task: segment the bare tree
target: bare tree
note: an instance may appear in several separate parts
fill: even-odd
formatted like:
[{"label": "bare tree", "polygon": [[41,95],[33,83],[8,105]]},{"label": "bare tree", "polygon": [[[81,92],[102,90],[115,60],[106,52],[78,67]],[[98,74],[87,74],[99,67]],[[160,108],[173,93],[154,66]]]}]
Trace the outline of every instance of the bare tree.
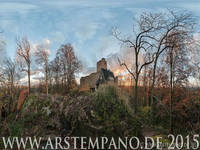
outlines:
[{"label": "bare tree", "polygon": [[20,64],[20,65],[22,69],[22,71],[25,71],[27,73],[28,77],[28,89],[30,94],[31,85],[31,81],[30,77],[31,73],[31,48],[30,43],[27,38],[24,37],[20,39],[17,39],[16,43],[17,45],[17,59]]},{"label": "bare tree", "polygon": [[184,34],[176,34],[176,36],[174,36],[174,33],[171,33],[167,38],[167,44],[170,45],[167,52],[167,59],[166,61],[168,65],[169,63],[170,81],[170,130],[172,134],[173,132],[173,128],[174,120],[173,118],[174,114],[173,109],[173,105],[175,101],[174,96],[174,91],[176,87],[180,87],[185,86],[187,85],[188,79],[191,74],[191,68],[189,64],[188,52],[186,43],[185,42],[183,36],[184,38]]},{"label": "bare tree", "polygon": [[158,33],[157,31],[157,36],[154,38],[157,40],[153,40],[156,42],[155,45],[156,52],[155,59],[153,66],[153,76],[151,92],[151,104],[153,104],[154,88],[155,87],[156,73],[157,68],[158,60],[163,52],[165,52],[169,47],[170,49],[171,44],[167,44],[167,39],[169,35],[172,37],[176,37],[177,35],[181,35],[183,41],[186,41],[187,39],[188,43],[190,39],[192,39],[191,37],[193,29],[194,23],[195,25],[193,18],[191,14],[187,12],[176,12],[169,10],[167,14],[160,14],[164,17],[162,17],[160,22],[161,30],[160,29]]},{"label": "bare tree", "polygon": [[[156,40],[154,36],[156,31],[159,30],[160,30],[160,19],[161,15],[159,14],[143,13],[140,17],[137,22],[137,26],[136,27],[138,32],[135,31],[136,35],[135,40],[131,40],[130,38],[123,38],[120,36],[120,32],[119,32],[115,30],[113,33],[116,38],[124,44],[128,45],[129,47],[133,49],[135,56],[135,58],[133,58],[134,69],[136,69],[133,71],[131,70],[126,63],[127,62],[121,62],[121,60],[119,58],[118,60],[121,66],[124,66],[130,74],[131,74],[135,81],[135,88],[134,93],[135,97],[134,99],[135,113],[137,113],[138,97],[138,83],[140,75],[141,72],[144,67],[152,63],[153,63],[155,55],[152,51],[154,47],[154,44],[150,41],[155,40]],[[143,60],[143,62],[140,62],[139,59],[140,56],[145,55],[145,53],[151,53],[151,58],[149,61]]]},{"label": "bare tree", "polygon": [[68,91],[72,88],[72,82],[75,81],[75,73],[80,70],[81,65],[80,61],[78,59],[75,55],[74,49],[71,44],[64,44],[66,45],[62,45],[60,49],[58,51],[57,55],[59,56],[63,66],[64,76],[64,81],[65,79],[64,84],[67,80],[67,84],[66,87]]},{"label": "bare tree", "polygon": [[36,56],[36,60],[38,63],[43,65],[45,74],[45,81],[46,91],[46,95],[48,95],[49,91],[48,85],[49,79],[49,75],[48,77],[49,73],[49,53],[47,49],[42,45],[38,45],[40,46],[37,46],[37,50],[35,54]]},{"label": "bare tree", "polygon": [[60,89],[59,88],[59,82],[60,84],[59,78],[61,70],[61,64],[59,56],[56,56],[53,61],[50,62],[50,69],[52,70],[53,74],[53,79],[54,77],[53,82],[54,80],[56,90]]},{"label": "bare tree", "polygon": [[[144,104],[145,102],[146,106],[149,106],[149,86],[150,88],[149,84],[151,83],[151,75],[150,77],[151,73],[151,69],[150,65],[146,65],[144,66],[143,75],[143,81],[144,95]],[[151,60],[151,54],[149,53],[147,53],[144,57],[145,62],[147,62]]]},{"label": "bare tree", "polygon": [[16,65],[11,59],[8,59],[4,60],[4,75],[6,76],[8,83],[8,84],[10,87],[10,95],[11,95],[13,96],[14,82],[16,74]]},{"label": "bare tree", "polygon": [[54,73],[52,69],[52,64],[53,63],[49,62],[48,69],[48,88],[49,90],[47,91],[51,92],[49,91],[54,92],[52,91],[53,89],[53,77]]},{"label": "bare tree", "polygon": [[3,61],[4,62],[2,66],[3,71],[4,81],[6,84],[4,85],[8,85],[8,88],[9,94],[11,97],[11,99],[9,103],[9,112],[10,110],[10,106],[12,102],[13,99],[14,101],[15,89],[17,88],[15,88],[17,84],[17,80],[18,82],[20,78],[20,72],[19,74],[16,62],[12,61],[12,60],[8,58]]}]

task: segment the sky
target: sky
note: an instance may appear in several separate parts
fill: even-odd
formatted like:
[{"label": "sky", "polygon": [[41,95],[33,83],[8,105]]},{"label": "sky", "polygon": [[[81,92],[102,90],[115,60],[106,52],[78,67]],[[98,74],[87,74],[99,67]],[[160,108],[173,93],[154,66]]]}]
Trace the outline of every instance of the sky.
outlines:
[{"label": "sky", "polygon": [[30,40],[33,45],[41,44],[43,43],[47,44],[51,54],[50,59],[53,59],[57,50],[61,44],[71,43],[72,44],[79,59],[88,67],[95,67],[97,61],[103,57],[106,57],[119,51],[120,49],[120,43],[112,35],[112,28],[117,27],[122,33],[128,33],[132,31],[133,22],[135,17],[142,12],[147,11],[161,11],[167,8],[174,8],[187,10],[192,12],[197,18],[200,14],[200,0],[31,0],[0,0],[0,31],[3,31],[0,36],[6,43],[6,52],[8,56],[14,58],[16,55],[16,38],[25,36]]}]

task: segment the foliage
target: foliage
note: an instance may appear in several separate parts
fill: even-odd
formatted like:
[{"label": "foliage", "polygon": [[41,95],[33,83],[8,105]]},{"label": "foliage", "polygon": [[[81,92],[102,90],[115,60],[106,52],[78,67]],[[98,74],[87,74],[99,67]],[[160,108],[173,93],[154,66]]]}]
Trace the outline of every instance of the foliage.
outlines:
[{"label": "foliage", "polygon": [[27,97],[18,114],[14,113],[10,114],[7,119],[8,123],[8,133],[5,125],[3,129],[4,133],[7,133],[7,136],[21,136],[25,135],[32,136],[34,135],[47,136],[50,134],[57,135],[61,134],[62,135],[93,136],[102,136],[104,135],[117,137],[132,136],[141,136],[140,127],[141,125],[138,117],[134,117],[124,103],[124,100],[120,98],[115,87],[109,86],[105,86],[99,88],[96,92],[89,94],[82,94],[76,91],[71,94],[67,96],[54,96],[50,95],[48,96],[40,94],[31,94]]},{"label": "foliage", "polygon": [[140,119],[141,117],[141,122],[143,122],[143,124],[147,126],[151,126],[153,123],[152,112],[152,108],[148,106],[144,107],[141,107],[139,110],[138,115]]},{"label": "foliage", "polygon": [[107,128],[106,133],[111,135],[115,133],[121,136],[125,136],[134,135],[139,136],[140,134],[140,125],[141,125],[138,118],[137,117],[133,117],[132,115],[124,103],[124,102],[117,94],[117,90],[115,87],[111,86],[101,86],[95,94],[94,92],[95,97],[94,104],[95,112],[95,116],[99,124]]},{"label": "foliage", "polygon": [[[176,90],[173,97],[173,108],[172,106],[173,112],[173,119],[174,123],[173,126],[175,130],[175,133],[189,134],[192,133],[199,133],[200,129],[199,127],[200,121],[199,123],[200,117],[199,119],[200,114],[199,109],[200,111],[200,98],[197,93],[196,95],[195,92],[192,96],[192,94],[187,95],[185,89],[176,89]],[[164,128],[169,129],[169,119],[170,99],[168,94],[163,100],[158,103],[157,104],[154,109],[154,112],[157,112],[154,118],[153,123],[158,126],[160,126]],[[195,117],[190,117],[193,116]]]},{"label": "foliage", "polygon": [[106,136],[110,137],[112,136],[116,137],[133,136],[133,135],[137,136],[141,135],[140,129],[141,125],[138,118],[133,116],[132,115],[124,103],[124,100],[120,99],[120,98],[117,94],[117,88],[110,86],[102,86],[95,92],[88,95],[84,94],[75,98],[76,99],[72,98],[72,100],[68,101],[67,105],[64,109],[60,115],[60,119],[62,131],[64,135],[81,136]]},{"label": "foliage", "polygon": [[24,131],[24,126],[23,122],[19,121],[13,121],[9,123],[9,135],[12,137],[21,137],[23,135]]}]

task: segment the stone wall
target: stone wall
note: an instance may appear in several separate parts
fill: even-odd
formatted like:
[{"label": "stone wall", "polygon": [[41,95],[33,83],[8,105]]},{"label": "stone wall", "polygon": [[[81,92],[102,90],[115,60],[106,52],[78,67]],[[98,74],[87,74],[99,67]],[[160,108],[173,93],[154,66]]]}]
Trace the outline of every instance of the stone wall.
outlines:
[{"label": "stone wall", "polygon": [[97,62],[97,72],[100,72],[101,68],[106,69],[107,69],[107,63],[105,59],[106,58],[102,58],[101,60]]},{"label": "stone wall", "polygon": [[85,76],[87,77],[81,77],[80,82],[80,91],[89,91],[89,76]]},{"label": "stone wall", "polygon": [[[107,69],[107,63],[105,59],[106,58],[102,58],[101,60],[97,62],[97,72],[92,73],[89,75],[85,77],[82,77],[80,80],[80,91],[90,91],[92,89],[96,89],[96,82],[98,79],[100,75],[100,72],[102,68],[105,69]],[[109,81],[109,84],[115,84],[115,81]]]},{"label": "stone wall", "polygon": [[80,80],[80,91],[89,91],[91,89],[95,89],[96,87],[96,81],[97,81],[99,76],[99,72],[95,72],[97,73],[93,73],[88,76],[84,77],[83,76]]}]

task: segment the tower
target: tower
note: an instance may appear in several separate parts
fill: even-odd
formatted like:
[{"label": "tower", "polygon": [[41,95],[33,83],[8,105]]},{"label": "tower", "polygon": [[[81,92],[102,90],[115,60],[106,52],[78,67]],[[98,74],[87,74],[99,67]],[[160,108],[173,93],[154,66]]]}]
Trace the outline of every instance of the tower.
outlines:
[{"label": "tower", "polygon": [[105,59],[106,58],[102,58],[101,60],[97,62],[97,72],[101,72],[100,71],[102,68],[104,69],[107,69],[107,63]]}]

